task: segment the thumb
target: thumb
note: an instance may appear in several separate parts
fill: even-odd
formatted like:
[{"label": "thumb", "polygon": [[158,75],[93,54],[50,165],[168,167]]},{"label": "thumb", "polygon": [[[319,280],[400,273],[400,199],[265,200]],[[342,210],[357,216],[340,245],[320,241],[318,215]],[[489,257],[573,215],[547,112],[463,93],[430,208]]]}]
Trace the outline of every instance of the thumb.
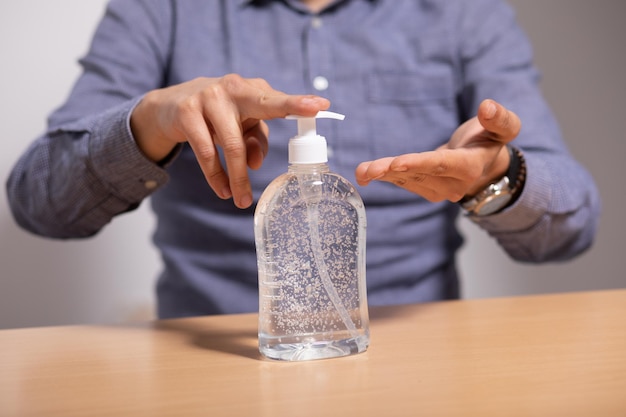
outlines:
[{"label": "thumb", "polygon": [[521,129],[521,121],[515,112],[509,110],[502,105],[492,99],[487,99],[480,103],[477,116],[480,123],[484,129],[492,134],[494,139],[504,144],[513,140],[519,133]]}]

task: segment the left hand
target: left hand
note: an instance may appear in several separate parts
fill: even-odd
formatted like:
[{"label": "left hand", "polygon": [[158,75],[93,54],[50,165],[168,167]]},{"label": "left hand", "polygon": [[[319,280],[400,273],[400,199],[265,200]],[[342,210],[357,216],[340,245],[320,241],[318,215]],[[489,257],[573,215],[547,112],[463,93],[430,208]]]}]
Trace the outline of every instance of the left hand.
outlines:
[{"label": "left hand", "polygon": [[357,167],[355,175],[358,184],[364,186],[375,180],[389,182],[419,195],[432,202],[447,200],[457,202],[466,195],[472,196],[503,176],[509,167],[510,158],[505,145],[517,137],[521,128],[521,121],[516,114],[495,101],[487,99],[483,101],[478,108],[477,116],[462,124],[453,134],[448,143],[433,151],[407,154],[394,157],[388,157],[362,163]]}]

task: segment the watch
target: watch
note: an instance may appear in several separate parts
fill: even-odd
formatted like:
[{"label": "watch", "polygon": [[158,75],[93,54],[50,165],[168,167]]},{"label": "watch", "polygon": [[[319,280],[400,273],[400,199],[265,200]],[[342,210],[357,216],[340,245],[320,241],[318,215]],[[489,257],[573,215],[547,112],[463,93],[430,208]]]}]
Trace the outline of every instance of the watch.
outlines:
[{"label": "watch", "polygon": [[459,203],[467,212],[469,215],[478,216],[485,216],[497,213],[513,203],[518,197],[522,191],[526,176],[526,166],[524,157],[520,150],[512,146],[507,145],[510,157],[510,162],[508,170],[502,178],[491,184],[474,196],[465,196]]}]

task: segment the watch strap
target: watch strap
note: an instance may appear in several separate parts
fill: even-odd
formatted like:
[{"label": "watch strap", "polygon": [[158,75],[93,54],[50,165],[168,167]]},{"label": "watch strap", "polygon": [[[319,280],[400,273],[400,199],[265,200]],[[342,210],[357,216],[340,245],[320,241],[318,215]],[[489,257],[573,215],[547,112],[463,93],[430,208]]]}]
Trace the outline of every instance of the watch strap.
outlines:
[{"label": "watch strap", "polygon": [[520,149],[511,145],[507,144],[507,146],[510,156],[511,161],[506,175],[509,179],[512,192],[512,197],[507,207],[513,204],[517,200],[523,189],[526,178],[526,164],[524,156]]}]

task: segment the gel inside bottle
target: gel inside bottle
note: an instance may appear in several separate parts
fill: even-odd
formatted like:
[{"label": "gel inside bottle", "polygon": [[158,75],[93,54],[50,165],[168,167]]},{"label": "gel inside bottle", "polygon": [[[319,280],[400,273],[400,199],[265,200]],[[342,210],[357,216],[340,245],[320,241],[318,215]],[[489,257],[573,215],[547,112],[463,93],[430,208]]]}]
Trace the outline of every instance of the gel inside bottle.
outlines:
[{"label": "gel inside bottle", "polygon": [[366,218],[363,203],[354,186],[341,176],[331,172],[327,163],[327,140],[316,133],[316,118],[331,118],[343,120],[344,116],[333,112],[319,112],[315,118],[288,116],[298,121],[298,135],[289,141],[289,171],[275,179],[265,190],[258,203],[254,216],[256,248],[259,274],[259,350],[265,356],[273,359],[293,361],[332,358],[365,352],[369,344],[369,322],[365,282],[365,252]]}]

